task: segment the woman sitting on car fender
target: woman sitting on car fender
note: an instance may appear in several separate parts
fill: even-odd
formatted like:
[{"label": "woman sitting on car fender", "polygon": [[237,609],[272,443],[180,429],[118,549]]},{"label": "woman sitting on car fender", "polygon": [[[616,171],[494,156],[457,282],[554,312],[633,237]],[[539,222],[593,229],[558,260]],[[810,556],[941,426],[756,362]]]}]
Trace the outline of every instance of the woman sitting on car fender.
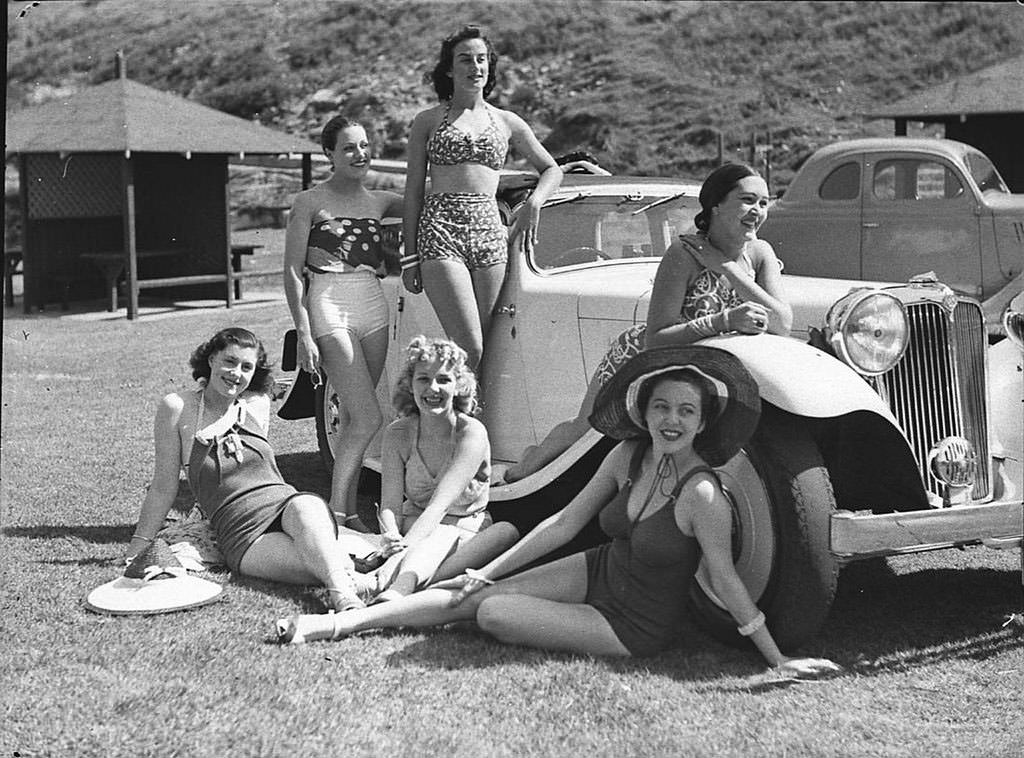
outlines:
[{"label": "woman sitting on car fender", "polygon": [[519,462],[508,466],[502,478],[509,483],[524,478],[554,460],[588,430],[587,419],[598,391],[624,362],[647,347],[663,345],[686,345],[717,334],[732,332],[748,334],[772,333],[787,336],[792,324],[792,310],[783,296],[780,265],[770,244],[757,238],[756,233],[768,214],[768,187],[756,170],[744,164],[728,163],[713,171],[704,181],[698,198],[702,209],[694,219],[698,233],[681,235],[666,251],[657,270],[646,323],[637,324],[619,334],[596,369],[576,417],[555,427],[539,445],[526,448]]}]

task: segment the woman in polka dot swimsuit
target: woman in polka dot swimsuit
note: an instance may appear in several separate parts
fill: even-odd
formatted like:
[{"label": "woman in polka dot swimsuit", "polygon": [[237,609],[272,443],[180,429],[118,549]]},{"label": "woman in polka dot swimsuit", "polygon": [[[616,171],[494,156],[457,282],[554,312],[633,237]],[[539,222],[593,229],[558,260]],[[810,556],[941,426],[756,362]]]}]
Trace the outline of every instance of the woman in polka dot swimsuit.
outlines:
[{"label": "woman in polka dot swimsuit", "polygon": [[315,376],[325,372],[334,388],[339,388],[339,438],[345,442],[335,453],[330,508],[344,518],[347,527],[368,532],[357,516],[356,488],[364,451],[382,423],[375,390],[382,371],[388,344],[388,307],[377,275],[385,273],[385,251],[381,218],[403,216],[403,198],[395,193],[367,189],[363,184],[371,163],[368,139],[364,127],[339,115],[326,123],[320,139],[325,153],[334,166],[329,180],[296,195],[290,214],[286,236],[284,288],[297,333],[299,366]]}]

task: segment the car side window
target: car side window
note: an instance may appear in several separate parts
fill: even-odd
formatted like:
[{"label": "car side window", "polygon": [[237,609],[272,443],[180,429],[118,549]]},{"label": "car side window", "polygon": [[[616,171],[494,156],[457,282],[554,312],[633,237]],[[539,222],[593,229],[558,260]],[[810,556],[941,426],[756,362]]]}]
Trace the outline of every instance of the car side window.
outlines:
[{"label": "car side window", "polygon": [[875,198],[882,200],[906,200],[931,201],[956,198],[963,194],[964,188],[960,178],[953,171],[943,164],[934,161],[915,159],[890,159],[879,161],[876,166],[873,183],[873,193]]},{"label": "car side window", "polygon": [[838,167],[831,172],[820,186],[819,195],[823,200],[850,200],[855,199],[859,196],[860,184],[860,165],[855,162],[849,162]]}]

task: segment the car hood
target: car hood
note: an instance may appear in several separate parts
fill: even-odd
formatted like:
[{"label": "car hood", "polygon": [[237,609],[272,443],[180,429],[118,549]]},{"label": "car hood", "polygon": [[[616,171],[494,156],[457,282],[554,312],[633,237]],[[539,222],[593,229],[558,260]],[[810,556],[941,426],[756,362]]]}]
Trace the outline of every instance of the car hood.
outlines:
[{"label": "car hood", "polygon": [[620,264],[604,264],[555,275],[566,278],[566,284],[578,293],[578,316],[582,319],[615,320],[631,323],[646,320],[647,307],[659,259],[652,258],[641,262],[636,261]]}]

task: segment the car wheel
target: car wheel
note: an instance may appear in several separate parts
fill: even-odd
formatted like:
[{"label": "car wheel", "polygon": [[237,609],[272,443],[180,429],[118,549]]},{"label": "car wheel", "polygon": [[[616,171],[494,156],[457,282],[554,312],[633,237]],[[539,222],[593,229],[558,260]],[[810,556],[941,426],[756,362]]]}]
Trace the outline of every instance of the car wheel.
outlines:
[{"label": "car wheel", "polygon": [[[318,448],[322,462],[328,472],[333,471],[335,452],[341,442],[338,396],[329,380],[325,380],[315,391],[315,399],[314,410]],[[358,493],[380,493],[380,478],[378,473],[364,465],[361,469],[357,489]]]},{"label": "car wheel", "polygon": [[[793,650],[818,632],[827,615],[835,595],[839,565],[829,549],[829,525],[835,502],[829,477],[816,444],[798,418],[777,412],[766,412],[747,449],[721,469],[721,477],[734,511],[733,549],[738,573],[756,604],[765,612],[769,629],[780,648]],[[736,631],[737,624],[713,591],[703,563],[691,588],[691,599],[698,623],[716,639],[735,646],[748,643]]]},{"label": "car wheel", "polygon": [[338,397],[329,380],[325,380],[315,391],[315,414],[317,441],[321,458],[328,471],[332,470],[335,456],[334,452],[340,441],[340,427]]}]

